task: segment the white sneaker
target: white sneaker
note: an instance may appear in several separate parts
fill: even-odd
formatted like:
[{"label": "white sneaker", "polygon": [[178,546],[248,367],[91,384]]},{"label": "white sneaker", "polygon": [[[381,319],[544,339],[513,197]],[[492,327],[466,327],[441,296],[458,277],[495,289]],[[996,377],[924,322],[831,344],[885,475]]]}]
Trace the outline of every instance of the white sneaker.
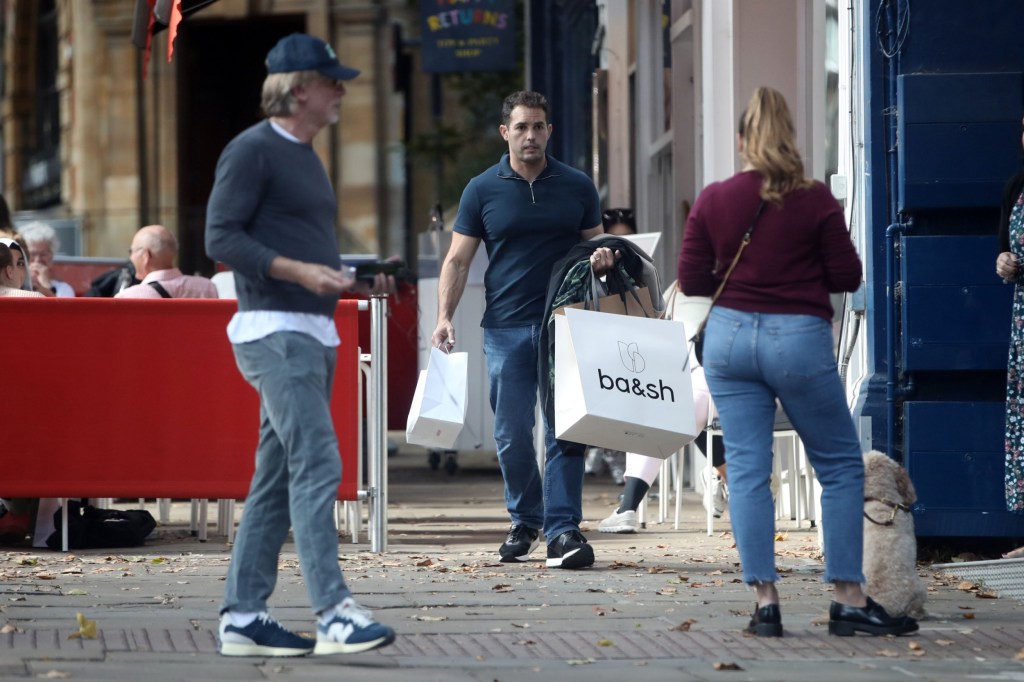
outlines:
[{"label": "white sneaker", "polygon": [[344,653],[356,653],[388,645],[394,641],[396,632],[390,627],[377,623],[373,618],[370,611],[362,607],[352,597],[348,597],[318,621],[317,638],[312,654],[321,655]]},{"label": "white sneaker", "polygon": [[610,533],[636,533],[639,527],[636,510],[628,510],[624,512],[613,511],[611,515],[601,521],[598,528],[599,532]]},{"label": "white sneaker", "polygon": [[725,485],[720,476],[716,473],[711,475],[709,482],[708,472],[706,468],[701,468],[701,477],[704,487],[703,504],[706,510],[710,507],[714,518],[720,518],[727,506],[727,490]]}]

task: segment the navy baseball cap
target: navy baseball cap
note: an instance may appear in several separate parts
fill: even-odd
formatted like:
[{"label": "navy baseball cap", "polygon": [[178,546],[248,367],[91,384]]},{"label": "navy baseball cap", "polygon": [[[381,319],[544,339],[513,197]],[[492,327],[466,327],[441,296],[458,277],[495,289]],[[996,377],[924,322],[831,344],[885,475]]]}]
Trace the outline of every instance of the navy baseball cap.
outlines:
[{"label": "navy baseball cap", "polygon": [[269,74],[312,70],[335,80],[350,80],[359,75],[360,71],[341,64],[331,46],[322,40],[308,34],[294,33],[281,39],[269,52],[266,59],[266,64]]}]

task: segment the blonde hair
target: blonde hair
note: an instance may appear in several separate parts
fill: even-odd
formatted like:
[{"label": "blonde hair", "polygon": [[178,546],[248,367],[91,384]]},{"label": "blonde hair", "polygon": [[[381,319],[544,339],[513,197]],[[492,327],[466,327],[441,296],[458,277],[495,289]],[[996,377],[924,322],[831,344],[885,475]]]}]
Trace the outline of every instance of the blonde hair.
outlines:
[{"label": "blonde hair", "polygon": [[739,133],[743,143],[742,157],[762,175],[763,180],[760,195],[765,200],[781,206],[785,195],[795,190],[810,187],[814,181],[805,177],[803,162],[796,146],[794,124],[787,104],[781,93],[771,88],[762,86],[755,90],[740,121]]},{"label": "blonde hair", "polygon": [[313,70],[288,72],[268,74],[263,83],[261,97],[261,108],[266,117],[287,117],[295,112],[296,101],[292,91],[296,87],[303,86],[321,74]]}]

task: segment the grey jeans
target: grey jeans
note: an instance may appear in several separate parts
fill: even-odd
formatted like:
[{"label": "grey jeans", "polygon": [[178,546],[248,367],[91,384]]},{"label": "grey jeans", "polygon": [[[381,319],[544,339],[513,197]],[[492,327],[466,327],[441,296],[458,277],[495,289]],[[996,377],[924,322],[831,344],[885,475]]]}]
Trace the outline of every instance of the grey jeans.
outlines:
[{"label": "grey jeans", "polygon": [[338,563],[338,538],[332,515],[341,476],[341,460],[329,406],[337,352],[303,333],[279,332],[258,340],[233,346],[238,367],[246,380],[257,390],[260,398],[260,429],[254,473],[231,558],[221,611],[263,612],[277,580],[278,555],[291,526],[301,567],[314,611],[319,612],[338,603],[350,595]]}]

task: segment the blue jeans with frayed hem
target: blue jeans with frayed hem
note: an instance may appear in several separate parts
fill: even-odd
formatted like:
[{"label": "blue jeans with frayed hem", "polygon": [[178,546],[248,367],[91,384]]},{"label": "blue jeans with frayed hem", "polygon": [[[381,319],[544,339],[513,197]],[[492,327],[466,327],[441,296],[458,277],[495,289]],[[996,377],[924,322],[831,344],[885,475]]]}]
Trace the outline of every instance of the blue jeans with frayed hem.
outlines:
[{"label": "blue jeans with frayed hem", "polygon": [[725,446],[730,496],[730,517],[740,555],[746,584],[778,581],[774,555],[774,506],[769,486],[772,469],[772,446],[777,397],[800,437],[822,489],[821,501],[826,563],[825,582],[865,582],[862,571],[864,470],[861,448],[837,370],[831,324],[818,316],[751,313],[715,306],[707,324],[704,357],[705,375],[721,421]]}]

